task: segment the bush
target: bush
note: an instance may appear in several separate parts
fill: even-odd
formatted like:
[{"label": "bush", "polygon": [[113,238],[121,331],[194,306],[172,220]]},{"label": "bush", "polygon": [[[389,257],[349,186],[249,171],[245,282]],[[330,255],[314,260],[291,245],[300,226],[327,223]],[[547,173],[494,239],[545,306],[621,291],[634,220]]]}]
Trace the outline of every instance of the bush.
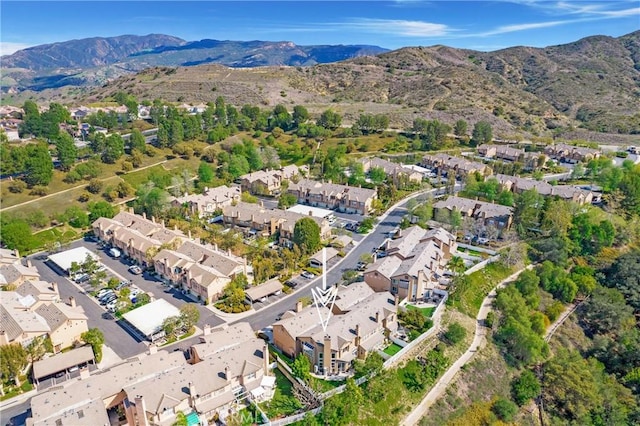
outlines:
[{"label": "bush", "polygon": [[103,182],[96,178],[90,180],[89,184],[87,186],[87,190],[90,192],[94,194],[98,194],[101,190],[103,186]]},{"label": "bush", "polygon": [[449,341],[453,345],[463,341],[466,335],[466,330],[458,323],[452,323],[449,327],[447,331],[444,335],[445,339]]},{"label": "bush", "polygon": [[85,202],[89,201],[90,198],[90,194],[89,193],[85,191],[79,196],[78,201],[81,202]]},{"label": "bush", "polygon": [[533,372],[529,370],[525,370],[520,376],[512,381],[511,388],[512,396],[518,405],[523,406],[530,400],[537,397],[540,394],[541,390],[540,382]]},{"label": "bush", "polygon": [[24,181],[17,179],[12,181],[11,182],[8,186],[9,191],[13,193],[21,193],[27,188],[27,184]]},{"label": "bush", "polygon": [[134,167],[132,162],[126,161],[125,160],[122,164],[122,171],[126,173],[132,171]]},{"label": "bush", "polygon": [[44,196],[48,194],[48,190],[47,187],[39,186],[34,186],[30,192],[29,194],[31,195],[40,196]]},{"label": "bush", "polygon": [[501,420],[505,422],[511,422],[517,413],[518,409],[517,405],[511,401],[503,398],[499,398],[494,404],[492,408],[493,413]]}]

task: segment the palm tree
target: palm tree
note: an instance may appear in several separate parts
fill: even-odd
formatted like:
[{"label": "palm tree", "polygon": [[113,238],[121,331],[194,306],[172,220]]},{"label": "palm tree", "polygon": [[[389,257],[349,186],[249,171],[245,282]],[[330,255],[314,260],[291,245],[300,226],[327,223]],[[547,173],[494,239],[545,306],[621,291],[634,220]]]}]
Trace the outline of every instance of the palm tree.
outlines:
[{"label": "palm tree", "polygon": [[457,256],[453,256],[449,261],[447,265],[449,269],[449,270],[453,272],[455,276],[457,276],[461,275],[464,271],[466,267],[464,261],[461,257]]}]

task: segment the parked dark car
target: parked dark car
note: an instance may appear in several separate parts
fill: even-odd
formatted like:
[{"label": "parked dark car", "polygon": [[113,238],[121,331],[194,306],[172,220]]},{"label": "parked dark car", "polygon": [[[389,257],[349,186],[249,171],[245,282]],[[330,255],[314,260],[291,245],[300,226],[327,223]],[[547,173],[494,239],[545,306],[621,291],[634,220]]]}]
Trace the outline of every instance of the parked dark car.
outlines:
[{"label": "parked dark car", "polygon": [[298,284],[297,282],[291,281],[289,280],[284,283],[285,285],[291,288],[295,288]]}]

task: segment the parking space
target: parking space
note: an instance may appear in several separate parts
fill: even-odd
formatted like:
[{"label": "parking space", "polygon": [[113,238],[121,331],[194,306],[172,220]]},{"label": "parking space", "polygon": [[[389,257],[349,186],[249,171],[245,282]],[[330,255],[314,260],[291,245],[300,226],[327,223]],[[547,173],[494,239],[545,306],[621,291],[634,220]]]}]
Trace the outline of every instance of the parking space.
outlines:
[{"label": "parking space", "polygon": [[37,387],[39,391],[55,386],[62,385],[66,382],[80,377],[81,371],[87,369],[92,372],[98,369],[97,365],[93,364],[88,364],[81,368],[76,368],[72,371],[66,372],[61,372],[52,377],[39,381]]}]

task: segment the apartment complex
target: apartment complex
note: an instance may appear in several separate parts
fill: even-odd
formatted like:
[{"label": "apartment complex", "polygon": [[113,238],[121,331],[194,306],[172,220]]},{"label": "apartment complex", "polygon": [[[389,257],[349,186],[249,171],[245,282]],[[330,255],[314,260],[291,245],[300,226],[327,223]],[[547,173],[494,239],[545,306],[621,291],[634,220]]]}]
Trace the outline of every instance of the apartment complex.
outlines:
[{"label": "apartment complex", "polygon": [[268,352],[264,341],[255,337],[249,325],[240,323],[225,329],[213,330],[206,328],[200,342],[192,347],[188,353],[198,355],[187,362],[182,352],[157,351],[152,345],[148,353],[128,360],[107,370],[88,375],[64,387],[56,387],[35,396],[31,400],[32,417],[26,423],[33,426],[56,425],[62,426],[83,424],[96,426],[112,424],[110,419],[120,417],[117,424],[136,426],[169,425],[175,421],[177,413],[181,412],[205,425],[216,416],[222,420],[229,415],[235,403],[249,399],[264,400],[272,395],[274,379],[268,375]]},{"label": "apartment complex", "polygon": [[544,166],[548,159],[548,157],[545,153],[539,152],[527,152],[523,149],[515,148],[509,146],[490,144],[483,144],[478,147],[478,154],[487,158],[493,158],[513,162],[520,161],[524,166],[524,170],[533,170]]},{"label": "apartment complex", "polygon": [[387,256],[382,259],[378,259],[367,268],[364,274],[364,280],[375,292],[388,292],[401,298],[413,301],[421,299],[428,290],[435,288],[443,275],[445,266],[457,247],[455,236],[441,228],[426,230],[417,226],[413,226],[402,231],[398,239],[388,241],[386,247]]},{"label": "apartment complex", "polygon": [[[389,293],[376,293],[362,281],[339,289],[333,312],[325,332],[319,323],[316,308],[312,306],[303,309],[299,302],[295,313],[291,313],[273,325],[273,334],[274,344],[284,353],[293,358],[302,353],[309,358],[314,372],[318,374],[331,375],[348,372],[351,368],[354,359],[365,359],[368,354],[384,346],[389,335],[397,331],[397,307],[399,300]],[[321,315],[325,316],[329,314],[328,308],[320,308]]]},{"label": "apartment complex", "polygon": [[279,235],[279,245],[287,247],[292,246],[292,242],[295,225],[302,218],[308,217],[314,220],[320,228],[320,235],[322,239],[328,239],[331,235],[331,229],[328,220],[317,216],[301,214],[296,212],[277,209],[268,209],[258,204],[240,202],[234,205],[223,208],[223,221],[226,226],[245,228],[248,232],[264,236]]},{"label": "apartment complex", "polygon": [[363,166],[364,173],[368,173],[372,168],[379,168],[383,170],[387,176],[389,178],[397,185],[404,182],[409,183],[418,183],[422,182],[423,174],[403,165],[375,157],[370,158],[365,158],[358,160]]},{"label": "apartment complex", "polygon": [[546,147],[544,151],[550,158],[563,162],[573,163],[582,162],[587,162],[593,159],[599,158],[601,154],[601,150],[591,148],[581,147],[564,144],[553,144]]},{"label": "apartment complex", "polygon": [[429,168],[435,170],[438,175],[442,176],[452,173],[459,178],[463,178],[472,173],[478,173],[484,176],[492,174],[492,169],[484,163],[477,162],[468,160],[464,158],[451,156],[443,153],[439,153],[434,155],[425,155],[421,161],[420,166]]},{"label": "apartment complex", "polygon": [[253,272],[245,259],[234,255],[229,251],[225,252],[220,250],[215,246],[206,245],[187,240],[176,249],[161,249],[153,258],[153,265],[156,272],[162,279],[187,291],[199,300],[209,303],[216,301],[222,294],[226,285],[237,275],[243,274],[250,278]]},{"label": "apartment complex", "polygon": [[376,190],[332,183],[330,182],[320,182],[307,179],[302,179],[298,182],[289,184],[288,193],[295,195],[299,203],[319,207],[336,210],[348,213],[355,213],[366,215],[371,211],[373,200],[377,198]]},{"label": "apartment complex", "polygon": [[14,343],[18,343],[26,347],[36,338],[50,337],[55,353],[70,347],[80,340],[81,334],[88,331],[87,318],[82,307],[76,305],[74,297],[70,298],[68,304],[60,302],[59,295],[55,285],[39,281],[27,281],[21,285],[17,291],[6,291],[0,292],[0,346]]},{"label": "apartment complex", "polygon": [[545,181],[536,181],[536,180],[500,174],[495,175],[502,189],[519,194],[527,190],[535,189],[540,195],[547,196],[555,196],[568,201],[572,201],[578,204],[590,204],[594,199],[594,195],[592,191],[583,189],[574,185],[552,185]]},{"label": "apartment complex", "polygon": [[449,212],[456,211],[460,212],[462,217],[468,217],[481,222],[485,226],[494,226],[500,229],[509,229],[513,220],[513,208],[493,203],[485,202],[455,196],[451,196],[444,200],[437,201],[433,206],[435,213],[442,210]]},{"label": "apartment complex", "polygon": [[151,267],[153,263],[152,257],[153,251],[163,245],[173,245],[178,246],[190,238],[177,229],[172,230],[165,227],[164,221],[156,222],[155,218],[147,219],[146,215],[135,215],[132,209],[128,211],[121,211],[112,219],[102,217],[97,219],[92,225],[94,233],[101,240],[121,250],[124,255],[134,260],[139,264],[145,267]]},{"label": "apartment complex", "polygon": [[186,194],[181,197],[172,197],[170,201],[173,207],[177,207],[186,206],[191,215],[196,215],[201,218],[213,215],[215,212],[240,201],[241,193],[240,187],[236,186],[229,187],[223,185],[218,187],[212,188],[205,187],[202,194]]},{"label": "apartment complex", "polygon": [[239,177],[241,185],[242,191],[246,191],[256,195],[278,195],[281,190],[282,184],[285,180],[289,180],[299,175],[300,169],[295,165],[289,165],[276,170],[256,171]]}]

